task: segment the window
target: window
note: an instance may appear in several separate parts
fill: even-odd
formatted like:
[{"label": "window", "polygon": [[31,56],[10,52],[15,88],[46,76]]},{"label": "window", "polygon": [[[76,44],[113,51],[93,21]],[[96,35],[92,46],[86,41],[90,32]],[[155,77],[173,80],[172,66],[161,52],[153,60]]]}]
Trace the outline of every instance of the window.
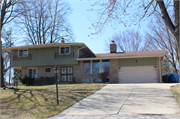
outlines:
[{"label": "window", "polygon": [[92,79],[92,83],[101,83],[102,81],[102,80],[98,78],[96,79]]},{"label": "window", "polygon": [[26,50],[19,50],[19,55],[20,57],[27,56],[28,55],[28,51]]},{"label": "window", "polygon": [[99,74],[100,70],[100,61],[98,60],[93,60],[92,63],[92,74]]},{"label": "window", "polygon": [[67,67],[67,74],[72,74],[73,72],[72,67]]},{"label": "window", "polygon": [[61,80],[62,82],[66,82],[66,75],[61,75]]},{"label": "window", "polygon": [[62,67],[61,70],[61,74],[66,74],[66,67]]},{"label": "window", "polygon": [[110,64],[109,60],[102,60],[102,72],[105,72],[110,73]]},{"label": "window", "polygon": [[83,79],[83,83],[91,83],[91,79]]},{"label": "window", "polygon": [[67,75],[67,77],[68,81],[72,81],[73,80],[73,76],[71,75]]},{"label": "window", "polygon": [[73,81],[73,67],[61,67],[61,81],[64,82],[69,82]]},{"label": "window", "polygon": [[60,54],[69,54],[70,52],[69,48],[70,49],[69,47],[61,47],[60,50]]},{"label": "window", "polygon": [[91,72],[91,65],[90,61],[83,61],[83,73],[86,74],[90,74]]},{"label": "window", "polygon": [[51,72],[51,68],[45,68],[45,72]]},{"label": "window", "polygon": [[83,74],[98,74],[102,72],[105,72],[110,73],[110,64],[109,60],[93,60],[91,61],[83,61]]},{"label": "window", "polygon": [[28,76],[33,78],[37,78],[37,70],[35,69],[28,69]]}]

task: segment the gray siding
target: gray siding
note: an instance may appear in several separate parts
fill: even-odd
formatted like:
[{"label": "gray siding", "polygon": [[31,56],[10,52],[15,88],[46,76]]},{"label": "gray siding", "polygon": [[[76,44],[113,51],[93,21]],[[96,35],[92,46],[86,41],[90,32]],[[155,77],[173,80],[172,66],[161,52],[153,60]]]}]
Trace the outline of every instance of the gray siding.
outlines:
[{"label": "gray siding", "polygon": [[[156,58],[157,57],[152,57],[154,58],[132,58],[118,59],[118,66],[148,66],[157,65]],[[137,64],[136,61],[136,60],[138,60]]]},{"label": "gray siding", "polygon": [[86,54],[83,50],[79,50],[79,57],[86,55]]},{"label": "gray siding", "polygon": [[[76,61],[77,56],[78,48],[77,46],[72,46],[70,49],[70,55],[60,55],[56,56],[56,59],[55,57],[55,53],[59,53],[59,47],[45,48],[33,49],[29,49],[28,51],[28,55],[31,55],[31,58],[29,59],[25,59],[21,58],[21,59],[19,58],[18,60],[18,58],[14,60],[13,58],[12,62],[12,66],[15,67],[32,66],[39,66],[56,65],[61,65],[74,64],[78,64],[78,61]],[[13,50],[12,53],[12,57],[15,55],[18,55],[18,50]]]}]

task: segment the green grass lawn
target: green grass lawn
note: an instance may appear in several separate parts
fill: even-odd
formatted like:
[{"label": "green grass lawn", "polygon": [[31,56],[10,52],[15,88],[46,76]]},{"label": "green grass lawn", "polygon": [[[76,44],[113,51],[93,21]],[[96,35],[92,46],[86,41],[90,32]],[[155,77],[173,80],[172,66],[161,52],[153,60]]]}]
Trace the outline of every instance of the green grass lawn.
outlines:
[{"label": "green grass lawn", "polygon": [[172,86],[171,85],[171,90],[179,105],[180,107],[180,84]]},{"label": "green grass lawn", "polygon": [[101,88],[107,84],[68,84],[66,85],[60,85],[58,86],[59,96],[59,104],[57,107],[56,96],[56,87],[55,85],[43,86],[21,86],[17,89],[0,90],[0,101],[1,105],[0,112],[1,112],[0,117],[1,119],[6,118],[24,118],[22,119],[28,118],[26,119],[32,118],[30,119],[37,118],[44,118],[52,116],[57,114],[75,103],[80,100],[95,92],[97,90]]}]

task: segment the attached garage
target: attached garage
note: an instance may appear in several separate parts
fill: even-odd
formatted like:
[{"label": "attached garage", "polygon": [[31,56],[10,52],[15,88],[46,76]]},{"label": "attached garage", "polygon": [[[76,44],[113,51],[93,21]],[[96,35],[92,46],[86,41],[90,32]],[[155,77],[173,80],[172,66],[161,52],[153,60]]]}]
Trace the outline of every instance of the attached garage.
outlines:
[{"label": "attached garage", "polygon": [[118,64],[119,68],[118,73],[118,77],[119,83],[155,83],[159,82],[158,77],[158,75],[157,75],[159,71],[157,68],[159,63],[157,63],[158,61],[157,57],[150,57],[148,58],[128,58],[118,59]]},{"label": "attached garage", "polygon": [[154,66],[133,66],[131,67],[121,67],[119,70],[119,74],[118,72],[119,78],[119,83],[155,83],[159,82],[157,80],[157,74],[156,67]]}]

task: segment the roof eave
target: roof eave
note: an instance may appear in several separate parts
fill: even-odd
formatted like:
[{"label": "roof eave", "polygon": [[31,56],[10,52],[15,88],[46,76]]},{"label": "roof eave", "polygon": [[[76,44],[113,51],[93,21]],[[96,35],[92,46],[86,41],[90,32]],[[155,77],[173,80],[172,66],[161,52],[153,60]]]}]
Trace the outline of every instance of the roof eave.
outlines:
[{"label": "roof eave", "polygon": [[95,58],[76,58],[76,60],[91,60],[104,59],[115,59],[128,58],[138,58],[151,57],[163,57],[166,55],[152,55],[150,56],[133,56],[119,57],[109,57]]},{"label": "roof eave", "polygon": [[64,46],[73,46],[86,45],[83,43],[66,43],[62,44],[58,43],[60,44],[53,44],[41,45],[37,45],[23,46],[14,47],[6,48],[2,48],[2,50],[4,50],[8,52],[11,52],[13,50],[22,49],[27,48],[25,49],[38,48],[42,48],[51,47]]}]

